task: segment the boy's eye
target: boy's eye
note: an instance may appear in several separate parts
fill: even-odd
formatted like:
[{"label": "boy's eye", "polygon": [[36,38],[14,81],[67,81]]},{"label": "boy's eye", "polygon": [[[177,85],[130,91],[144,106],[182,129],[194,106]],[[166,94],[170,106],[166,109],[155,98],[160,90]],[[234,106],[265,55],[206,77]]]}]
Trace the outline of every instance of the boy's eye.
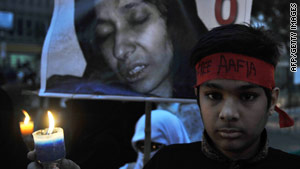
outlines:
[{"label": "boy's eye", "polygon": [[207,97],[212,100],[221,100],[222,98],[222,94],[217,92],[212,92],[214,93],[207,93],[206,96]]},{"label": "boy's eye", "polygon": [[251,101],[255,100],[258,96],[258,94],[254,93],[244,93],[240,95],[240,99],[243,101]]}]

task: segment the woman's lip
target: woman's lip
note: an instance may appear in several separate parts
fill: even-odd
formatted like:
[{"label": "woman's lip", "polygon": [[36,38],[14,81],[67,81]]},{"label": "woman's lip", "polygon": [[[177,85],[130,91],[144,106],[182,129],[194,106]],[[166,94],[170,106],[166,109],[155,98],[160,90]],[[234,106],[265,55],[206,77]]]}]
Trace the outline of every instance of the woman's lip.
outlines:
[{"label": "woman's lip", "polygon": [[131,76],[140,72],[144,70],[143,69],[147,66],[143,65],[139,65],[137,66],[136,66],[129,70],[127,74],[131,75]]},{"label": "woman's lip", "polygon": [[126,69],[121,72],[123,72],[122,75],[128,82],[133,82],[138,80],[144,77],[143,76],[143,75],[148,66],[148,65],[140,63],[136,63],[138,64],[135,64],[126,68]]}]

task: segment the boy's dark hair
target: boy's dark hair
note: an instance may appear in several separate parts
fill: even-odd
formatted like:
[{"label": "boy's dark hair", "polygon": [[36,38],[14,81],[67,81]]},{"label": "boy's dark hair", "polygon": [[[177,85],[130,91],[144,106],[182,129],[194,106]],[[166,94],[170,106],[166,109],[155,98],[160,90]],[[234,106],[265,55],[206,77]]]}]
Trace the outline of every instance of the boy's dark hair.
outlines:
[{"label": "boy's dark hair", "polygon": [[[273,65],[275,69],[278,62],[280,53],[279,50],[280,44],[275,38],[274,34],[269,31],[264,30],[264,28],[255,28],[248,25],[236,24],[231,24],[214,28],[200,38],[198,42],[194,48],[191,54],[190,60],[192,65],[194,66],[204,57],[215,53],[226,52],[241,54],[257,58],[262,60]],[[268,100],[268,109],[271,103],[271,90],[263,87]]]},{"label": "boy's dark hair", "polygon": [[194,48],[191,55],[191,63],[193,66],[204,57],[216,53],[225,52],[229,52],[233,53],[242,54],[260,59],[266,62],[271,64],[276,67],[280,54],[279,49],[279,43],[274,37],[276,36],[269,31],[264,30],[264,28],[255,28],[248,25],[236,24],[231,24],[214,28],[210,31],[202,36]]}]

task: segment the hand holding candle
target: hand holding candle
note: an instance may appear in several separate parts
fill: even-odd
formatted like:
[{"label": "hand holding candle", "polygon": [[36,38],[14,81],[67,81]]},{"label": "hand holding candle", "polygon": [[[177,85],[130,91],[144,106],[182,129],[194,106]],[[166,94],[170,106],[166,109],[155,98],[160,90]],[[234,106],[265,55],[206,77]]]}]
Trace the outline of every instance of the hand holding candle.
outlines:
[{"label": "hand holding candle", "polygon": [[53,127],[55,126],[54,122],[54,118],[50,111],[48,111],[49,124],[49,128],[48,128],[34,132],[33,135],[35,146],[37,158],[38,161],[45,164],[55,163],[55,161],[57,161],[65,157],[65,151],[64,136],[63,129],[58,127]]},{"label": "hand holding candle", "polygon": [[30,122],[30,117],[28,113],[24,110],[22,110],[22,111],[25,116],[24,122],[20,122],[20,129],[22,136],[23,140],[27,146],[29,150],[33,150],[34,145],[33,144],[32,133],[34,128],[34,124],[31,120]]}]

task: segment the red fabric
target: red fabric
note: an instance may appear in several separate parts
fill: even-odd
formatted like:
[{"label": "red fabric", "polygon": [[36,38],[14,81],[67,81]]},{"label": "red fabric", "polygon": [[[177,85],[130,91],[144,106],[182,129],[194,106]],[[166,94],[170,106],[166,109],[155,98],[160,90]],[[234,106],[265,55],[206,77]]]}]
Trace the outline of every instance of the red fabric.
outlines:
[{"label": "red fabric", "polygon": [[294,121],[286,112],[279,108],[280,107],[275,106],[275,111],[277,111],[279,115],[279,122],[280,128],[286,127],[290,127],[294,125]]},{"label": "red fabric", "polygon": [[[244,55],[232,53],[216,53],[205,57],[198,62],[195,67],[197,76],[197,82],[195,86],[198,86],[207,81],[215,79],[222,79],[239,80],[248,82],[262,86],[267,88],[271,90],[275,87],[274,72],[274,66],[262,60]],[[294,125],[294,120],[285,112],[281,109],[276,106],[274,111],[277,111],[279,115],[279,122],[280,128],[285,127],[289,127]]]},{"label": "red fabric", "polygon": [[205,82],[209,80],[216,79],[223,79],[240,80],[248,82],[262,86],[270,89],[271,91],[275,87],[274,74],[274,67],[270,64],[258,59],[251,57],[239,54],[229,53],[217,53],[207,56],[202,59],[196,64],[197,82],[196,86],[200,85]]}]

